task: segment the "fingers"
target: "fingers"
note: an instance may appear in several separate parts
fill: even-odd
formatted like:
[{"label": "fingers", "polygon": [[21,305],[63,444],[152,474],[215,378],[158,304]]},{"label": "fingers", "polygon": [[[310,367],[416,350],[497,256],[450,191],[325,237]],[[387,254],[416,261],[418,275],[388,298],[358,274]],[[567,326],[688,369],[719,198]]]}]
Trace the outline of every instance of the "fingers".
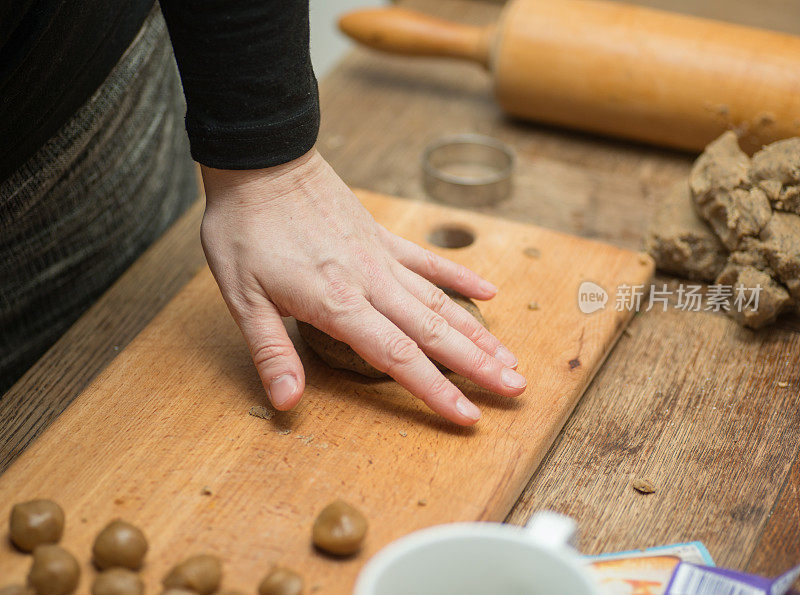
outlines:
[{"label": "fingers", "polygon": [[480,410],[464,396],[435,366],[425,355],[415,342],[373,307],[367,300],[363,299],[359,304],[333,322],[330,327],[321,329],[338,339],[347,343],[370,364],[391,376],[414,395],[426,403],[435,412],[458,425],[473,425],[480,417]]},{"label": "fingers", "polygon": [[387,232],[384,236],[397,260],[406,267],[423,277],[440,286],[452,289],[467,297],[483,300],[491,299],[497,293],[497,289],[494,285],[466,267],[449,260],[421,247],[414,243]]},{"label": "fingers", "polygon": [[305,382],[304,371],[300,360],[283,324],[280,314],[272,303],[262,296],[255,296],[244,304],[239,304],[231,309],[249,347],[255,366],[272,405],[278,410],[289,410],[297,404],[302,396]]},{"label": "fingers", "polygon": [[511,351],[507,348],[474,317],[466,310],[447,296],[445,292],[417,274],[402,267],[398,267],[396,274],[401,284],[412,294],[427,307],[444,317],[453,328],[466,337],[485,352],[491,355],[507,366],[515,369],[517,365],[517,359]]},{"label": "fingers", "polygon": [[388,290],[372,296],[374,307],[392,321],[422,348],[424,352],[453,371],[494,392],[509,397],[517,396],[523,392],[527,382],[522,375],[487,353],[465,336],[453,328],[442,315],[423,304],[398,283]]}]

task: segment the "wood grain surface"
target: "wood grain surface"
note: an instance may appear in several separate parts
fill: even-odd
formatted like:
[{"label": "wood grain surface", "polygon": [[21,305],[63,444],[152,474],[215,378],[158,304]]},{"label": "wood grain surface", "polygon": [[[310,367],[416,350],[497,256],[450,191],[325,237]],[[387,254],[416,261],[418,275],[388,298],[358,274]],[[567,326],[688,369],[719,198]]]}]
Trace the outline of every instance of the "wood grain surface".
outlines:
[{"label": "wood grain surface", "polygon": [[[589,554],[702,537],[718,563],[772,576],[800,560],[800,462],[798,458],[800,394],[798,320],[785,318],[774,328],[759,332],[741,330],[725,317],[709,313],[691,314],[653,310],[635,318],[590,386],[509,518],[519,524],[542,506],[571,513],[580,524],[580,547]],[[518,157],[514,193],[508,201],[483,211],[638,249],[655,201],[669,185],[687,174],[693,156],[506,120],[492,101],[489,80],[481,68],[439,60],[424,62],[389,57],[357,49],[321,85],[323,124],[318,147],[349,183],[411,198],[425,198],[419,178],[419,157],[425,145],[442,134],[471,131],[492,134],[513,146]],[[197,234],[202,208],[198,205],[149,250],[0,401],[0,469],[8,465],[119,352],[185,283],[203,262]],[[644,0],[639,3],[800,34],[800,4],[794,0]],[[484,24],[495,20],[501,5],[477,0],[416,0],[402,4],[463,22]],[[644,497],[630,491],[628,479],[647,474],[659,491]],[[786,389],[775,386],[778,380],[790,382]]]},{"label": "wood grain surface", "polygon": [[[461,380],[460,386],[484,408],[484,418],[474,429],[459,428],[440,419],[393,381],[374,382],[326,366],[298,341],[308,380],[302,405],[264,420],[248,414],[251,407],[265,404],[265,396],[240,333],[230,317],[208,268],[203,270],[0,478],[0,526],[5,532],[11,503],[39,497],[53,498],[65,509],[69,524],[62,543],[84,560],[87,574],[91,541],[104,524],[119,516],[141,527],[150,537],[151,553],[142,576],[153,591],[170,566],[192,553],[215,553],[223,559],[230,578],[225,586],[250,590],[274,563],[297,567],[323,593],[347,593],[363,561],[385,544],[416,529],[443,522],[504,519],[633,312],[613,308],[616,286],[647,283],[653,272],[652,260],[642,254],[543,229],[432,205],[360,193],[365,206],[391,231],[421,244],[438,228],[471,229],[475,242],[460,249],[430,248],[495,279],[501,294],[481,307],[489,326],[519,358],[520,370],[530,375],[528,388],[519,399],[502,399]],[[344,562],[317,555],[309,545],[313,518],[327,503],[339,497],[362,508],[372,527],[362,556]],[[608,308],[591,314],[582,313],[577,302],[578,287],[589,279],[610,291]],[[5,543],[0,558],[0,576],[22,579],[30,562]],[[523,254],[527,246],[539,249],[537,259]],[[533,298],[540,304],[538,311],[526,308]]]}]

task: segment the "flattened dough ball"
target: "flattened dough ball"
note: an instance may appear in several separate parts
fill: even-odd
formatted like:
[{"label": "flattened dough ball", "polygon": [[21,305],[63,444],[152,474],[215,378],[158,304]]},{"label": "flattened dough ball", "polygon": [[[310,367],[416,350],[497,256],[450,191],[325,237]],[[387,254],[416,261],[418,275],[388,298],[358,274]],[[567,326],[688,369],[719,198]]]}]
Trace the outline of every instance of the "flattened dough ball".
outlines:
[{"label": "flattened dough ball", "polygon": [[39,545],[58,543],[62,536],[65,522],[63,509],[56,503],[50,500],[40,499],[17,504],[12,509],[10,517],[10,539],[15,546],[25,552],[31,552]]},{"label": "flattened dough ball", "polygon": [[120,519],[116,519],[107,525],[96,537],[93,547],[93,560],[98,569],[102,570],[117,567],[127,568],[131,570],[141,569],[148,547],[146,539],[142,531],[133,525]]},{"label": "flattened dough ball", "polygon": [[206,595],[212,593],[218,589],[222,578],[222,568],[220,560],[216,557],[211,555],[199,555],[188,558],[174,567],[161,582],[166,589],[183,589]]},{"label": "flattened dough ball", "polygon": [[[299,334],[320,359],[333,368],[348,370],[370,378],[384,378],[389,376],[374,367],[363,359],[347,344],[333,338],[309,324],[298,320],[297,325]],[[476,304],[471,300],[455,292],[445,290],[446,294],[460,306],[465,309],[485,327],[487,327],[486,322]],[[442,371],[447,369],[443,366],[435,362]]]},{"label": "flattened dough ball", "polygon": [[361,512],[349,504],[341,500],[336,500],[325,507],[318,515],[314,523],[312,531],[312,539],[315,546],[324,551],[332,554],[344,556],[355,554],[360,548],[367,532],[368,524],[366,519]]},{"label": "flattened dough ball", "polygon": [[276,566],[263,578],[258,587],[258,595],[301,595],[303,591],[303,580],[301,576],[292,570],[287,568]]},{"label": "flattened dough ball", "polygon": [[102,572],[96,577],[92,586],[92,595],[142,595],[144,592],[144,584],[138,574],[126,568],[112,568]]},{"label": "flattened dough ball", "polygon": [[33,588],[38,595],[68,595],[74,592],[78,585],[80,577],[80,567],[74,556],[63,548],[57,545],[41,545],[33,551],[33,562],[27,578],[28,585]]}]

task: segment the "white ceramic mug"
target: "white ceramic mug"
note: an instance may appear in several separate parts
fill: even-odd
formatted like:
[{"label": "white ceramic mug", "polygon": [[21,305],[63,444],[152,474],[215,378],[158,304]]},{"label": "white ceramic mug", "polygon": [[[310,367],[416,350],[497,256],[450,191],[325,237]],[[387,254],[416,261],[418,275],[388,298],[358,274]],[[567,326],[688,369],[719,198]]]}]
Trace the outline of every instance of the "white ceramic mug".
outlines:
[{"label": "white ceramic mug", "polygon": [[497,523],[460,523],[436,526],[415,532],[386,546],[367,563],[357,579],[355,595],[596,595],[600,592],[586,571],[580,557],[568,544],[576,528],[573,519],[549,512],[541,512],[534,515],[525,528]]}]

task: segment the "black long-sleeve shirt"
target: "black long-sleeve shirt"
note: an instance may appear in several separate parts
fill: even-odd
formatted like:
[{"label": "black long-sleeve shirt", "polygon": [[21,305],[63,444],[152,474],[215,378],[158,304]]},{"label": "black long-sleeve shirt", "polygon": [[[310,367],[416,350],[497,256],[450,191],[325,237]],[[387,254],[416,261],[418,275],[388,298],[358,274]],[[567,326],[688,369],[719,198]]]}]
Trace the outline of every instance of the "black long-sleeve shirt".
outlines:
[{"label": "black long-sleeve shirt", "polygon": [[[202,164],[225,169],[249,169],[277,165],[302,155],[314,145],[319,125],[318,92],[309,56],[308,0],[160,0],[175,52],[187,101],[186,125],[193,157]],[[139,30],[154,0],[0,0],[0,182],[19,166],[52,136],[100,85]]]}]

